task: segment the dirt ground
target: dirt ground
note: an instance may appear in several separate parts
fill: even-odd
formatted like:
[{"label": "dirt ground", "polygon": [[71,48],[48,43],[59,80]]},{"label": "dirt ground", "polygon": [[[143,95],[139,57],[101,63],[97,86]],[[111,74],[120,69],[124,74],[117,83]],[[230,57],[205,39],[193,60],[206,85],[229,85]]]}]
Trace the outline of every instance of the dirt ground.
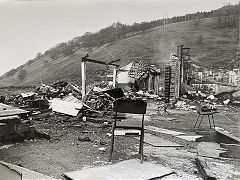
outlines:
[{"label": "dirt ground", "polygon": [[[50,117],[33,121],[37,130],[48,133],[52,139],[48,140],[42,139],[29,140],[19,143],[14,144],[7,148],[0,149],[0,160],[27,168],[57,178],[63,179],[62,173],[77,170],[84,168],[112,164],[108,162],[111,138],[109,134],[112,128],[108,125],[89,122],[85,122],[73,118],[50,116]],[[145,161],[155,162],[163,164],[170,167],[175,171],[177,175],[183,179],[201,179],[195,164],[195,158],[196,154],[195,149],[197,142],[192,142],[184,140],[166,134],[156,133],[165,139],[185,146],[181,148],[154,148],[148,145],[144,145]],[[170,117],[177,118],[174,120],[160,120],[156,114],[157,103],[149,100],[147,114],[145,124],[177,131],[183,132],[189,135],[195,134],[193,126],[198,113],[192,111],[170,110]],[[134,158],[138,158],[138,151],[139,141],[131,137],[121,137],[119,135],[116,139],[112,163]],[[220,107],[220,113],[215,116],[215,120],[216,126],[221,127],[231,132],[236,136],[240,137],[239,128],[238,112],[234,112],[226,107]],[[209,129],[206,119],[201,126],[202,129]],[[232,163],[240,165],[239,161],[237,160]],[[85,138],[86,141],[80,141]],[[99,150],[100,147],[104,150]]]}]

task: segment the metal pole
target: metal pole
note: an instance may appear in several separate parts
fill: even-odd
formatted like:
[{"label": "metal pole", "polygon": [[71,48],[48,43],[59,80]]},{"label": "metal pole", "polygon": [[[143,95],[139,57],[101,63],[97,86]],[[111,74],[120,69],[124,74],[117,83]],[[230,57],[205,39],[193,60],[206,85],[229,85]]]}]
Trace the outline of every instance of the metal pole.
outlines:
[{"label": "metal pole", "polygon": [[113,72],[113,88],[117,87],[116,86],[116,78],[117,72],[116,71],[116,67],[114,65]]},{"label": "metal pole", "polygon": [[82,100],[83,98],[86,94],[86,86],[85,82],[86,80],[86,76],[85,72],[86,74],[85,69],[85,61],[82,61],[81,64],[81,70],[82,84]]}]

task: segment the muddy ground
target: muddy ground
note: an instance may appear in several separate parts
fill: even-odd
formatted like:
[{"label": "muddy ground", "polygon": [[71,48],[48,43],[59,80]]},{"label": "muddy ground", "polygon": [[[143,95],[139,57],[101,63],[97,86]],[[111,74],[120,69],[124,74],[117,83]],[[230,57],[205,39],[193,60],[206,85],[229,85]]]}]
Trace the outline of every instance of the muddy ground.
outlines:
[{"label": "muddy ground", "polygon": [[[75,118],[71,118],[52,115],[50,117],[34,120],[34,124],[37,130],[48,133],[52,139],[48,140],[44,139],[26,140],[20,143],[16,143],[9,147],[4,149],[0,149],[0,160],[17,165],[57,178],[63,179],[62,173],[77,170],[84,168],[112,164],[108,162],[111,138],[108,133],[111,133],[111,126],[103,123],[84,122]],[[144,147],[145,161],[160,163],[171,168],[183,179],[202,179],[195,164],[196,148],[197,142],[191,142],[174,137],[166,134],[156,133],[160,137],[185,146],[180,148],[154,148],[145,144]],[[145,125],[149,125],[183,132],[189,135],[195,134],[193,126],[198,113],[191,111],[169,110],[170,114],[169,117],[175,118],[175,120],[161,120],[156,113],[157,102],[149,101]],[[116,139],[112,163],[134,158],[138,158],[138,146],[139,141],[131,137],[118,137]],[[236,136],[240,137],[239,128],[238,112],[221,106],[220,113],[215,116],[215,120],[216,126],[221,127],[231,132]],[[208,123],[206,118],[201,127],[204,130],[209,129]],[[232,160],[229,162],[240,167],[240,160]],[[110,121],[111,117],[106,117],[106,121]]]}]

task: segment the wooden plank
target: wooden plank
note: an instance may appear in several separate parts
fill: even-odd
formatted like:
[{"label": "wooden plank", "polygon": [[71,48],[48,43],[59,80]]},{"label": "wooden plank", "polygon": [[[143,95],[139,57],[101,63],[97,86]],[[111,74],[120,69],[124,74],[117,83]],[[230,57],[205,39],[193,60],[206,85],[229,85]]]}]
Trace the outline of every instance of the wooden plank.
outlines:
[{"label": "wooden plank", "polygon": [[123,161],[119,163],[102,167],[90,168],[78,171],[68,172],[63,174],[68,178],[74,180],[80,180],[78,179],[85,180],[113,180],[134,179],[145,180],[163,176],[172,173],[172,171],[169,167],[165,167],[159,164],[154,164],[147,162],[143,162],[143,164],[140,163],[140,161],[136,159],[132,159],[132,160]]},{"label": "wooden plank", "polygon": [[174,131],[170,130],[157,127],[153,126],[145,126],[145,130],[154,131],[152,132],[157,132],[165,134],[167,134],[175,136],[180,135],[184,135],[185,133]]},{"label": "wooden plank", "polygon": [[25,110],[19,109],[8,109],[10,110],[6,110],[0,111],[0,117],[8,116],[12,116],[17,115],[26,114],[30,112]]}]

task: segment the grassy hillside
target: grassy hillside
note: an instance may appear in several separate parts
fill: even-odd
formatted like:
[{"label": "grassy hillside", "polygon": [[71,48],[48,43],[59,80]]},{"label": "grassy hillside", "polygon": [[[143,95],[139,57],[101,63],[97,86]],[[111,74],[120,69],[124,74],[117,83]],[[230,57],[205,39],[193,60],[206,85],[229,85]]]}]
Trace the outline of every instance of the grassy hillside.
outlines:
[{"label": "grassy hillside", "polygon": [[[39,84],[40,82],[47,83],[52,83],[59,80],[66,80],[70,82],[80,83],[80,66],[81,58],[88,53],[90,58],[91,58],[103,61],[111,61],[120,58],[121,60],[120,64],[123,65],[134,60],[139,59],[144,60],[163,66],[168,60],[171,52],[176,52],[177,48],[177,45],[183,44],[187,47],[191,47],[191,53],[192,61],[203,66],[210,67],[222,67],[227,65],[233,58],[238,48],[237,31],[237,27],[218,28],[218,23],[216,18],[210,18],[206,19],[201,19],[198,24],[197,21],[192,21],[170,24],[165,27],[165,29],[161,26],[150,29],[142,33],[131,36],[127,38],[118,40],[113,43],[105,45],[99,48],[88,50],[81,48],[77,49],[71,57],[67,57],[62,55],[58,58],[54,60],[45,55],[32,63],[23,65],[21,68],[27,72],[21,80],[19,77],[20,70],[12,74],[4,74],[0,79],[0,86],[21,85]],[[91,82],[96,75],[96,71],[100,68],[103,69],[106,67],[92,64],[87,64],[87,79]]]}]

